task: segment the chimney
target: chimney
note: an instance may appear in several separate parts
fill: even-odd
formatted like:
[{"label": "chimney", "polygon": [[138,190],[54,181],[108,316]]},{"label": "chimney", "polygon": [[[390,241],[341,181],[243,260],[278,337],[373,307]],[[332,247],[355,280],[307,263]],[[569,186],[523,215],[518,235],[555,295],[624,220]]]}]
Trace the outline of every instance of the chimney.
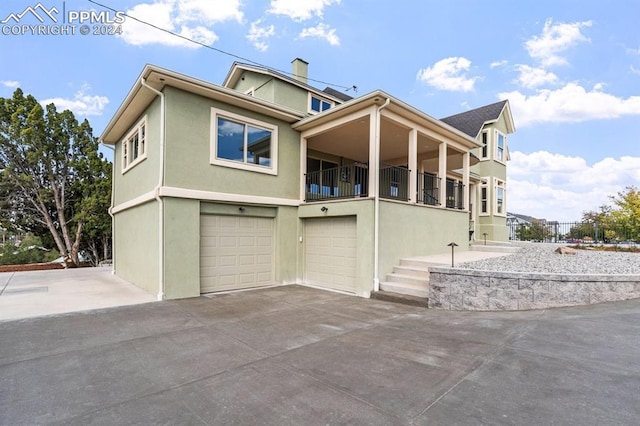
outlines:
[{"label": "chimney", "polygon": [[297,58],[292,61],[292,70],[293,78],[305,84],[309,83],[308,82],[308,63],[302,59]]}]

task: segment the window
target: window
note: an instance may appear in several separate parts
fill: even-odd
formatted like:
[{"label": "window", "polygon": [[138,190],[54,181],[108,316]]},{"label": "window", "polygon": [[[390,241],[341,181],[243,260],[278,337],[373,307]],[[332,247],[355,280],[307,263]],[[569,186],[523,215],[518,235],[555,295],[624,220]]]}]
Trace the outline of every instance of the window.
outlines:
[{"label": "window", "polygon": [[309,97],[310,101],[309,112],[312,113],[317,113],[325,111],[331,108],[333,105],[332,103],[326,100],[316,96],[310,94]]},{"label": "window", "polygon": [[481,144],[482,142],[481,154],[480,159],[484,159],[488,158],[488,133],[489,132],[486,131],[482,132],[482,136]]},{"label": "window", "polygon": [[211,163],[230,167],[256,171],[273,174],[277,174],[277,127],[272,125],[223,111],[212,109],[212,144]]},{"label": "window", "polygon": [[505,159],[505,149],[506,137],[501,133],[496,131],[497,140],[496,149],[496,160],[500,161],[504,161]]},{"label": "window", "polygon": [[137,164],[146,158],[146,128],[147,118],[146,116],[138,122],[125,138],[122,143],[122,171],[123,173]]},{"label": "window", "polygon": [[501,180],[496,179],[495,188],[496,199],[495,212],[496,215],[505,215],[505,182]]},{"label": "window", "polygon": [[480,197],[481,209],[480,213],[485,215],[489,213],[488,208],[488,188],[486,184],[487,183],[483,183],[480,188]]}]

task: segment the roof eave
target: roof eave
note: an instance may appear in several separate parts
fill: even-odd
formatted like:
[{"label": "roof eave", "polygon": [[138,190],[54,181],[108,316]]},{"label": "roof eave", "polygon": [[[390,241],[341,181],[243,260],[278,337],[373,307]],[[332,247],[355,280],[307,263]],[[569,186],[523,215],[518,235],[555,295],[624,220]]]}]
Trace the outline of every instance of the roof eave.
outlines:
[{"label": "roof eave", "polygon": [[246,95],[234,90],[220,86],[152,65],[147,64],[120,106],[108,124],[100,137],[101,143],[113,145],[117,143],[125,130],[121,129],[131,127],[135,118],[130,119],[131,123],[121,125],[116,128],[122,118],[132,107],[135,100],[139,101],[138,109],[143,110],[158,96],[149,89],[145,99],[139,100],[143,88],[142,81],[148,79],[147,84],[160,92],[166,86],[171,86],[210,98],[219,100],[292,123],[297,121],[306,115],[297,111]]},{"label": "roof eave", "polygon": [[457,129],[431,116],[381,90],[376,90],[370,93],[346,102],[320,114],[304,118],[292,126],[295,130],[302,131],[316,126],[332,120],[334,115],[372,105],[383,105],[387,99],[390,99],[391,103],[419,118],[426,121],[431,124],[439,127],[447,132],[456,136],[460,141],[464,141],[471,148],[476,148],[482,146],[476,139]]}]

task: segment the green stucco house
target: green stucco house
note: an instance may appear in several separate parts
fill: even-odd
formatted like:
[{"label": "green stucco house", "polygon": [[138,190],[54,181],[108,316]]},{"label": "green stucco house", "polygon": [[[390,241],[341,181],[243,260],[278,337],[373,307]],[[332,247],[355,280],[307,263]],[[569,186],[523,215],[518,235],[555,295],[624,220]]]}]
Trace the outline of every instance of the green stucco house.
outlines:
[{"label": "green stucco house", "polygon": [[101,135],[101,142],[114,148],[113,204],[114,273],[162,299],[193,297],[205,293],[296,283],[368,297],[381,286],[402,258],[440,253],[454,240],[465,251],[472,239],[507,240],[506,213],[506,163],[508,159],[507,135],[515,130],[507,100],[439,120],[380,90],[355,98],[331,89],[318,90],[307,83],[308,64],[299,58],[292,62],[292,77],[253,65],[234,63],[222,85],[213,84],[148,64]]}]

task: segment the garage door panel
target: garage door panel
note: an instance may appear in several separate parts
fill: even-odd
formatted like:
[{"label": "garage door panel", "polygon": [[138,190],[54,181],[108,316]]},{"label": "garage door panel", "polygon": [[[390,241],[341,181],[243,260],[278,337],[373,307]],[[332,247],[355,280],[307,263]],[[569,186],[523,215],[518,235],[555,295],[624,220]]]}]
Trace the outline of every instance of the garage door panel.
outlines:
[{"label": "garage door panel", "polygon": [[235,266],[238,264],[237,260],[237,256],[234,256],[230,255],[228,256],[218,256],[218,266],[223,267]]},{"label": "garage door panel", "polygon": [[357,232],[355,216],[342,217],[305,220],[305,281],[311,284],[355,293],[356,279],[356,238]]},{"label": "garage door panel", "polygon": [[273,284],[274,278],[274,218],[257,218],[241,216],[229,216],[201,215],[201,224],[200,255],[201,293],[230,290]]}]

